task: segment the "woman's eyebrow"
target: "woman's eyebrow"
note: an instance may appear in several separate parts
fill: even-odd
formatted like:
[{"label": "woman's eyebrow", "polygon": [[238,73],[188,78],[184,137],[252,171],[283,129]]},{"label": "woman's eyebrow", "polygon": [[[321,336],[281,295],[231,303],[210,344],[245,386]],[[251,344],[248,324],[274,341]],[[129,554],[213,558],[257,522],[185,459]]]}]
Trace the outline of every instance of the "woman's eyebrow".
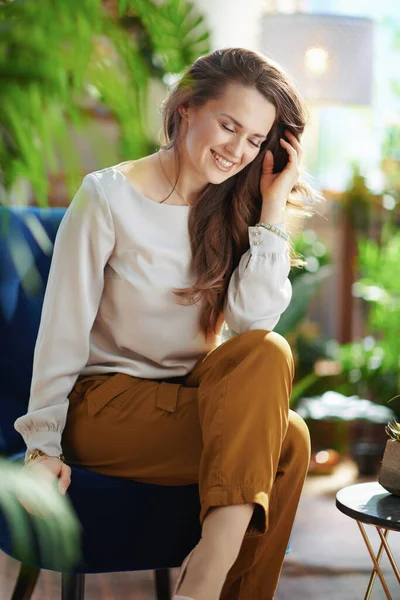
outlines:
[{"label": "woman's eyebrow", "polygon": [[[221,113],[221,116],[223,116],[227,117],[235,123],[239,128],[243,129],[243,125],[240,123],[234,118],[232,116],[225,113]],[[267,137],[266,135],[260,134],[252,134],[256,137],[263,138],[261,139],[266,139]]]}]

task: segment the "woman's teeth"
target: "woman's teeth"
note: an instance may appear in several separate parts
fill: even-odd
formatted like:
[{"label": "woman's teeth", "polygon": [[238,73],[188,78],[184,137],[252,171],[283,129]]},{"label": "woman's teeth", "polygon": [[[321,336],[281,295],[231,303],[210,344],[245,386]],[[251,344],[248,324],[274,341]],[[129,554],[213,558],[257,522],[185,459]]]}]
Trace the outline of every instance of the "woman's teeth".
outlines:
[{"label": "woman's teeth", "polygon": [[229,168],[233,166],[233,163],[226,160],[215,152],[216,151],[211,150],[211,152],[212,154],[219,164],[225,168]]}]

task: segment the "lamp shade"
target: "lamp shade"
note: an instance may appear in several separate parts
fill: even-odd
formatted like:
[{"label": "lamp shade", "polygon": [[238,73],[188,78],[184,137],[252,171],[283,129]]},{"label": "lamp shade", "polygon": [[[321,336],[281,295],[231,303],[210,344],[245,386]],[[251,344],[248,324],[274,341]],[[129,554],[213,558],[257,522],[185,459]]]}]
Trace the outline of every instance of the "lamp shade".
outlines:
[{"label": "lamp shade", "polygon": [[261,47],[262,51],[280,64],[295,80],[303,96],[309,101],[354,104],[370,104],[372,98],[373,23],[371,19],[348,16],[309,14],[305,13],[283,14],[273,14],[269,13],[263,16]]}]

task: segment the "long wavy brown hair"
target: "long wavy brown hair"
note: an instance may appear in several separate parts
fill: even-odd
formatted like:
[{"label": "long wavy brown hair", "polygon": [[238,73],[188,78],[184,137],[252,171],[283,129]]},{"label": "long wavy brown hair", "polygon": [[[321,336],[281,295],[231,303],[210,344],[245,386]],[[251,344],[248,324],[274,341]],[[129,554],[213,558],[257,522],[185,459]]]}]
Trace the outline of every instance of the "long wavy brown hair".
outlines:
[{"label": "long wavy brown hair", "polygon": [[[192,255],[192,272],[196,282],[190,287],[172,290],[179,302],[186,305],[203,300],[198,326],[207,338],[216,334],[223,321],[223,307],[230,279],[242,256],[249,248],[248,227],[253,226],[259,221],[262,205],[260,182],[263,161],[266,150],[270,149],[274,156],[274,172],[280,172],[287,165],[288,155],[279,142],[286,128],[299,140],[303,132],[307,118],[305,106],[293,81],[275,62],[260,54],[243,48],[226,48],[200,57],[186,70],[162,105],[164,138],[161,148],[166,150],[174,148],[178,171],[175,187],[179,179],[179,154],[177,150],[180,139],[182,116],[178,110],[180,106],[199,108],[210,100],[220,98],[227,84],[234,83],[256,88],[276,109],[276,119],[256,158],[241,171],[220,184],[208,184],[190,209],[188,225]],[[286,205],[285,222],[286,231],[290,234],[292,222],[300,216],[307,217],[313,215],[313,205],[321,196],[306,183],[298,181],[292,189]],[[306,264],[294,251],[293,247],[288,242],[291,266],[302,266]]]}]

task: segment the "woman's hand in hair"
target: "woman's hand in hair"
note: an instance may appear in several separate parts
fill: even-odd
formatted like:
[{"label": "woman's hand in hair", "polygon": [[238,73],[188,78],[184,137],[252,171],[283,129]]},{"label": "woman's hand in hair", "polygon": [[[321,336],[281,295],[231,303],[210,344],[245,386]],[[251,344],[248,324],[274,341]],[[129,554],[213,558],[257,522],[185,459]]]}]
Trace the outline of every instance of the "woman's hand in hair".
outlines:
[{"label": "woman's hand in hair", "polygon": [[266,151],[262,167],[262,173],[260,181],[260,189],[262,196],[262,209],[260,219],[262,221],[280,223],[284,221],[284,213],[287,200],[289,195],[297,181],[299,176],[299,167],[302,156],[302,147],[294,135],[286,129],[284,134],[288,140],[280,137],[280,144],[286,151],[288,155],[288,162],[284,169],[280,172],[274,174],[274,156],[270,149]]}]

